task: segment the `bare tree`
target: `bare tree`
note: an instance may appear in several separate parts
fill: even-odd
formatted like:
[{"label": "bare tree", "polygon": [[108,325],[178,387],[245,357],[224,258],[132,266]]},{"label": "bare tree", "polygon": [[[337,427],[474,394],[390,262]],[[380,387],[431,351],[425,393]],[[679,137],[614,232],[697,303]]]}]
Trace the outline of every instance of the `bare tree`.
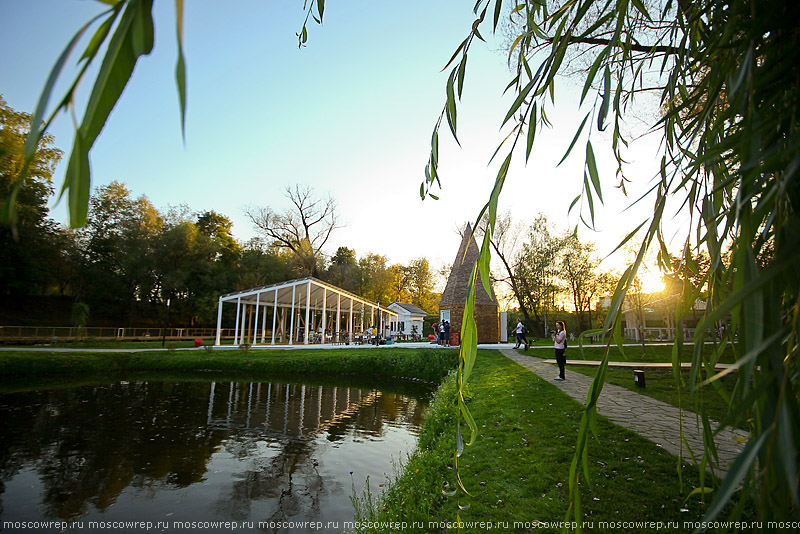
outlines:
[{"label": "bare tree", "polygon": [[[496,256],[503,265],[502,273],[494,272],[493,277],[496,281],[506,283],[511,290],[514,297],[518,304],[519,313],[524,317],[524,323],[530,328],[533,323],[532,318],[523,295],[523,290],[521,282],[518,278],[515,266],[515,256],[519,253],[517,239],[521,231],[520,224],[514,222],[510,212],[506,212],[497,216],[494,231],[491,237],[490,244]],[[482,218],[481,230],[483,231],[488,223],[488,214]]]},{"label": "bare tree", "polygon": [[259,233],[271,241],[273,246],[291,251],[297,263],[295,269],[304,275],[317,276],[322,247],[327,243],[333,231],[343,226],[339,222],[336,211],[336,201],[329,195],[324,198],[319,198],[310,186],[286,186],[285,195],[293,206],[279,214],[270,207],[247,206],[244,211]]}]

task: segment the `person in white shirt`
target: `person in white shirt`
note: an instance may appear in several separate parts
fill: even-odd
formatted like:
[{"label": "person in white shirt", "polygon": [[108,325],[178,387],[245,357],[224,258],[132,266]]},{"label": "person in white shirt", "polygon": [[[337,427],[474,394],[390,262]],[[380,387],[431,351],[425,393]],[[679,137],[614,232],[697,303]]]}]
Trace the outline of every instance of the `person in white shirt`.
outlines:
[{"label": "person in white shirt", "polygon": [[521,320],[521,318],[518,318],[518,322],[515,328],[516,342],[515,349],[518,349],[521,343],[524,343],[524,350],[527,350],[529,346],[529,343],[525,335],[526,329]]},{"label": "person in white shirt", "polygon": [[559,320],[555,322],[556,329],[552,336],[554,341],[555,355],[559,368],[559,376],[554,379],[557,380],[565,380],[565,370],[566,358],[565,354],[566,346],[566,338],[567,334],[565,329],[565,325],[563,321]]}]

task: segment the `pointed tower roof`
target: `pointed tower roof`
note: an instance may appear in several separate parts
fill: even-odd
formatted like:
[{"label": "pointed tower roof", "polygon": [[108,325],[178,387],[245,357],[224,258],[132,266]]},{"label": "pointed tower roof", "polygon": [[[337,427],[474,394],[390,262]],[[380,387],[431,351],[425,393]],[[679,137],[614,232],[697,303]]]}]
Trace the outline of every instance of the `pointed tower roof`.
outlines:
[{"label": "pointed tower roof", "polygon": [[[473,269],[479,258],[479,249],[473,236],[471,226],[467,224],[462,241],[454,262],[445,288],[440,301],[440,307],[464,306],[466,299],[469,281]],[[496,299],[492,288],[491,294],[487,294],[482,283],[480,273],[478,273],[476,304],[489,304],[496,305]]]}]

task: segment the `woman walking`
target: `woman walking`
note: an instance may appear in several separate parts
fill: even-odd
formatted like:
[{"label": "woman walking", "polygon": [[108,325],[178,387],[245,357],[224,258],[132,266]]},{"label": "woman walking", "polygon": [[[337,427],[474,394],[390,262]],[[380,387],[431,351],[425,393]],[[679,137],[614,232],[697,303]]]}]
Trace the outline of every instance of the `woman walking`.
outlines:
[{"label": "woman walking", "polygon": [[565,354],[566,346],[566,333],[564,321],[559,320],[555,322],[556,329],[553,334],[556,361],[559,367],[559,376],[554,379],[556,380],[565,380],[565,370],[566,358]]}]

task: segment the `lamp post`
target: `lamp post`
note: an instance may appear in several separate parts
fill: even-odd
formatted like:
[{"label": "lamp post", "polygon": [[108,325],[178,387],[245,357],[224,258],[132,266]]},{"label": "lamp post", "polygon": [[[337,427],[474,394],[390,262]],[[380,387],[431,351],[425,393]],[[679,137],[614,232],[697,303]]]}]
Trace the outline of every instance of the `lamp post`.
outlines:
[{"label": "lamp post", "polygon": [[166,302],[166,310],[165,321],[164,326],[162,330],[162,347],[166,346],[165,345],[166,329],[167,331],[169,319],[169,315],[170,299],[168,298]]}]

